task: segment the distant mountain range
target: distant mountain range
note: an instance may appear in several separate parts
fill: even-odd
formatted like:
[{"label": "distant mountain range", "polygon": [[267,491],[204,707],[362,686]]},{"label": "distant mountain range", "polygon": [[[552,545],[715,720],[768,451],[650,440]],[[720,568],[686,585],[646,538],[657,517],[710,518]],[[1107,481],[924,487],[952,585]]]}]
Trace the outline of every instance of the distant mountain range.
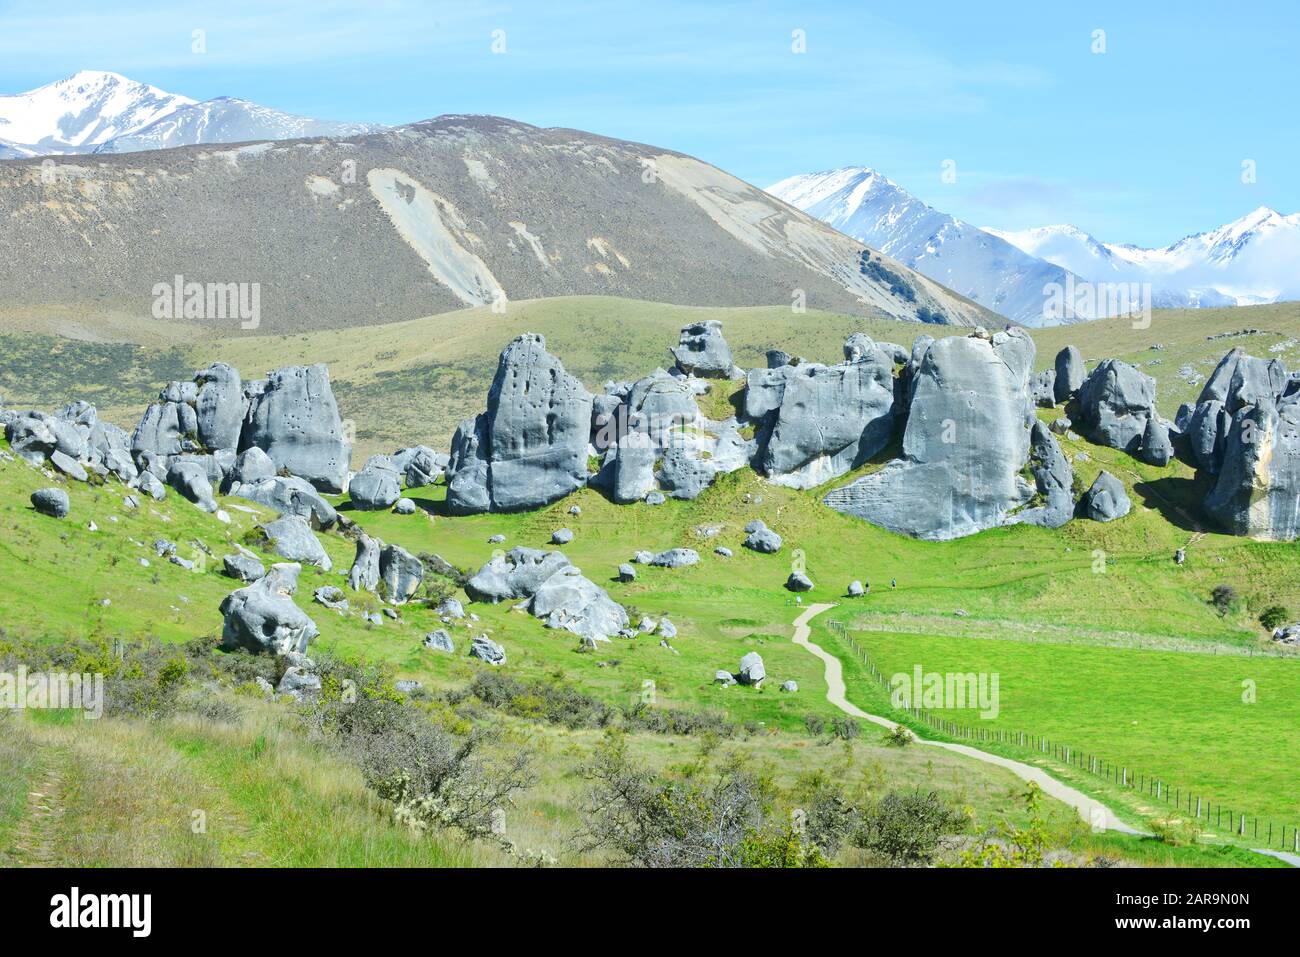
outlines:
[{"label": "distant mountain range", "polygon": [[881,174],[868,168],[857,167],[791,177],[768,187],[768,192],[860,241],[887,254],[994,311],[1029,327],[1059,323],[1044,317],[1044,286],[1049,283],[1067,283],[1067,270],[1019,249],[1015,245],[929,206]]},{"label": "distant mountain range", "polygon": [[200,102],[109,72],[83,71],[67,78],[21,94],[0,96],[0,158],[134,151],[191,145],[320,136],[353,136],[383,128],[374,124],[334,123],[297,116],[227,96]]},{"label": "distant mountain range", "polygon": [[[1015,232],[976,227],[932,208],[874,170],[861,166],[795,176],[772,185],[767,191],[1008,318],[1033,327],[1059,322],[1044,313],[1047,284],[1082,283],[1150,283],[1152,307],[1207,307],[1241,305],[1300,299],[1300,214],[1284,216],[1264,206],[1234,222],[1159,249],[1103,243],[1071,225],[1050,226]],[[1102,318],[1103,314],[1085,314],[1078,318]]]}]

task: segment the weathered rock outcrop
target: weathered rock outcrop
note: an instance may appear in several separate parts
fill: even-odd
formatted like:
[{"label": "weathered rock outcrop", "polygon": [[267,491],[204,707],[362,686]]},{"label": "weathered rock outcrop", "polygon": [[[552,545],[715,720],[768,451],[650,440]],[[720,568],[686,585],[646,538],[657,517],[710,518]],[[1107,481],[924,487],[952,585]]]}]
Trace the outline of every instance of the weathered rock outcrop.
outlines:
[{"label": "weathered rock outcrop", "polygon": [[271,549],[278,555],[291,561],[315,565],[326,571],[332,570],[332,562],[328,554],[306,520],[297,515],[284,515],[278,519],[261,526]]},{"label": "weathered rock outcrop", "polygon": [[1076,347],[1071,345],[1063,348],[1055,357],[1053,386],[1055,402],[1061,405],[1069,401],[1079,390],[1086,378],[1086,366],[1081,351]]},{"label": "weathered rock outcrop", "polygon": [[527,610],[551,628],[562,628],[593,642],[608,640],[628,626],[629,618],[625,609],[611,599],[607,592],[585,577],[563,554],[517,547],[507,554],[497,556],[482,567],[466,586],[466,592],[474,601],[495,602],[505,600],[528,599]]},{"label": "weathered rock outcrop", "polygon": [[1196,406],[1186,418],[1187,454],[1197,468],[1217,478],[1203,505],[1208,516],[1229,532],[1263,539],[1289,541],[1300,535],[1300,388],[1279,359],[1262,360],[1235,348],[1225,355],[1204,385]]},{"label": "weathered rock outcrop", "polygon": [[546,351],[544,337],[528,333],[515,339],[501,354],[485,412],[463,423],[454,436],[448,471],[448,508],[456,514],[527,509],[550,503],[583,486],[587,480],[587,452],[592,420],[592,397],[577,379],[568,374],[559,360]]},{"label": "weathered rock outcrop", "polygon": [[882,470],[827,493],[825,504],[903,534],[925,539],[944,540],[964,536],[1004,523],[1012,511],[1025,504],[1034,492],[1020,474],[1028,455],[1033,410],[1028,388],[1034,353],[1033,341],[1021,330],[1016,328],[991,335],[980,329],[970,336],[942,338],[929,344],[909,386],[911,398],[903,440],[903,457],[887,464]]},{"label": "weathered rock outcrop", "polygon": [[384,585],[387,601],[396,605],[404,604],[414,596],[423,581],[424,567],[420,559],[399,546],[389,544],[382,547],[379,557],[379,577]]},{"label": "weathered rock outcrop", "polygon": [[1073,469],[1050,430],[1040,421],[1035,421],[1032,426],[1028,466],[1034,478],[1036,491],[1031,504],[1013,517],[1015,521],[1051,528],[1059,527],[1072,519],[1075,508],[1072,491]]},{"label": "weathered rock outcrop", "polygon": [[265,451],[279,469],[306,480],[321,491],[343,492],[352,449],[346,438],[326,366],[319,364],[305,367],[287,367],[273,372],[263,381],[249,383],[245,390],[249,403],[247,417],[239,442],[239,451],[256,446]]},{"label": "weathered rock outcrop", "polygon": [[1131,508],[1131,502],[1123,485],[1116,477],[1103,470],[1080,500],[1079,507],[1081,513],[1091,519],[1101,522],[1111,521],[1127,515]]},{"label": "weathered rock outcrop", "polygon": [[732,378],[736,368],[730,348],[722,334],[721,323],[715,319],[702,322],[692,323],[682,328],[678,345],[671,350],[678,369],[687,374],[707,378]]},{"label": "weathered rock outcrop", "polygon": [[1075,419],[1075,427],[1097,443],[1137,455],[1141,454],[1149,420],[1159,419],[1155,408],[1156,381],[1128,364],[1116,359],[1106,359],[1097,366],[1080,387],[1078,394],[1079,415]]},{"label": "weathered rock outcrop", "polygon": [[281,514],[298,516],[307,520],[314,528],[327,529],[336,523],[338,516],[333,506],[323,498],[308,481],[296,477],[275,476],[240,485],[233,490],[234,495],[274,509]]},{"label": "weathered rock outcrop", "polygon": [[757,468],[778,483],[803,489],[821,484],[858,466],[885,447],[893,435],[895,391],[893,357],[859,332],[845,345],[845,353],[856,358],[838,365],[804,364],[752,371],[747,378],[746,414],[762,423]]},{"label": "weathered rock outcrop", "polygon": [[275,564],[259,581],[233,592],[224,599],[220,607],[224,620],[221,645],[226,650],[245,649],[256,652],[280,655],[292,652],[305,653],[310,643],[319,633],[317,626],[293,601],[301,568],[295,564]]}]

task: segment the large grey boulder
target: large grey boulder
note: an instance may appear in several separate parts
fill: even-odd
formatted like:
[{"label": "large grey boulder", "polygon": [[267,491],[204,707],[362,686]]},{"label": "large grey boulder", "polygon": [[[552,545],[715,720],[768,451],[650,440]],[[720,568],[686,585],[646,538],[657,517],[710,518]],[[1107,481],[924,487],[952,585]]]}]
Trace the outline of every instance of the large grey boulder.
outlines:
[{"label": "large grey boulder", "polygon": [[547,628],[563,628],[579,636],[596,642],[609,640],[629,625],[628,611],[610,598],[607,592],[583,576],[577,568],[570,565],[560,569],[544,581],[534,594],[529,604],[530,613],[543,620]]},{"label": "large grey boulder", "polygon": [[876,472],[829,492],[823,500],[829,506],[894,531],[922,539],[948,540],[1000,525],[1034,494],[1019,474],[1028,457],[1033,410],[1027,387],[1034,357],[1034,342],[1020,329],[1014,328],[990,336],[981,330],[967,337],[953,336],[930,343],[909,386],[911,397],[903,439],[903,456]]},{"label": "large grey boulder", "polygon": [[1226,409],[1222,400],[1211,398],[1198,404],[1191,414],[1184,432],[1193,465],[1213,475],[1218,474],[1223,459],[1226,440],[1232,424],[1232,416]]},{"label": "large grey boulder", "polygon": [[265,576],[266,572],[261,562],[251,556],[239,553],[223,555],[223,571],[226,576],[246,583],[250,583],[258,580]]},{"label": "large grey boulder", "polygon": [[739,670],[735,676],[741,683],[752,686],[761,683],[766,677],[765,665],[760,655],[756,652],[749,652],[741,658]]},{"label": "large grey boulder", "polygon": [[1289,541],[1300,535],[1300,397],[1293,396],[1277,406],[1265,401],[1241,407],[1234,415],[1226,440],[1216,483],[1204,502],[1205,511],[1225,529],[1235,534],[1270,540]]},{"label": "large grey boulder", "polygon": [[195,374],[197,389],[194,403],[197,439],[202,448],[212,451],[225,449],[234,450],[238,448],[248,404],[244,394],[242,381],[238,372],[225,363],[216,363]]},{"label": "large grey boulder", "polygon": [[1138,455],[1150,420],[1157,417],[1155,406],[1156,381],[1128,364],[1116,359],[1106,359],[1095,368],[1080,388],[1078,394],[1079,414],[1075,421],[1076,427],[1097,443]]},{"label": "large grey boulder", "polygon": [[380,579],[379,565],[382,542],[360,532],[356,539],[356,548],[354,560],[348,575],[349,586],[355,591],[375,591]]},{"label": "large grey boulder", "polygon": [[424,567],[420,559],[399,546],[388,544],[381,549],[379,559],[379,576],[385,587],[387,601],[396,605],[405,604],[416,592],[424,579]]},{"label": "large grey boulder", "polygon": [[1154,415],[1148,418],[1140,446],[1139,455],[1141,459],[1149,464],[1162,467],[1168,464],[1173,457],[1174,452],[1169,429],[1165,422]]},{"label": "large grey boulder", "polygon": [[232,493],[236,496],[273,509],[283,515],[293,515],[306,519],[314,528],[327,529],[336,523],[338,516],[336,509],[322,497],[313,485],[304,479],[294,476],[273,476],[241,485]]},{"label": "large grey boulder", "polygon": [[1123,484],[1111,474],[1103,470],[1081,499],[1079,505],[1082,514],[1091,519],[1101,522],[1108,522],[1122,517],[1128,514],[1131,508],[1131,503]]},{"label": "large grey boulder", "polygon": [[520,546],[503,555],[496,556],[479,570],[464,587],[471,600],[491,603],[522,598],[529,598],[536,593],[543,583],[559,570],[571,564],[568,558],[560,552],[546,552]]},{"label": "large grey boulder", "polygon": [[501,354],[485,412],[456,431],[448,471],[448,509],[455,514],[529,509],[552,502],[582,487],[587,482],[587,453],[592,417],[592,397],[546,348],[543,336],[528,333],[515,339]]},{"label": "large grey boulder", "polygon": [[235,467],[230,477],[233,483],[240,485],[251,485],[276,476],[277,472],[276,465],[262,449],[253,447],[245,450],[238,455]]},{"label": "large grey boulder", "polygon": [[1063,404],[1069,401],[1081,387],[1086,377],[1086,366],[1081,352],[1077,347],[1070,345],[1063,348],[1055,357],[1053,386],[1056,403]]},{"label": "large grey boulder", "polygon": [[699,560],[699,555],[695,550],[687,548],[673,548],[655,554],[650,560],[649,564],[660,567],[675,568],[684,567],[697,564]]},{"label": "large grey boulder", "polygon": [[673,498],[691,500],[697,498],[714,480],[717,470],[711,459],[703,457],[700,449],[683,442],[671,446],[663,453],[660,467],[656,473],[660,487]]},{"label": "large grey boulder", "polygon": [[33,507],[38,513],[57,518],[64,518],[70,513],[70,502],[67,493],[61,489],[55,488],[43,488],[31,493],[30,500]]},{"label": "large grey boulder", "polygon": [[306,480],[319,490],[337,493],[343,491],[349,467],[351,448],[346,438],[326,365],[319,364],[311,366],[291,366],[274,371],[263,381],[249,383],[245,390],[250,404],[240,440],[240,451],[254,446],[262,448],[279,469]]},{"label": "large grey boulder", "polygon": [[748,380],[763,393],[745,406],[756,411],[777,403],[765,416],[758,466],[761,471],[780,484],[809,489],[853,469],[884,448],[893,435],[895,391],[893,358],[857,333],[860,340],[850,351],[859,358],[836,366],[813,364],[785,367],[783,376],[751,376]]},{"label": "large grey boulder", "polygon": [[670,374],[662,369],[656,369],[652,374],[634,383],[628,392],[619,424],[624,430],[618,437],[627,432],[639,432],[649,437],[651,444],[658,448],[665,448],[676,432],[682,428],[698,424],[703,420],[688,379]]},{"label": "large grey boulder", "polygon": [[401,473],[391,458],[382,454],[370,458],[361,471],[355,474],[348,483],[348,491],[352,505],[357,509],[365,511],[383,510],[392,506],[401,496]]},{"label": "large grey boulder", "polygon": [[803,572],[795,571],[788,576],[785,587],[790,591],[799,592],[811,591],[815,586],[813,582],[807,574]]},{"label": "large grey boulder", "polygon": [[326,571],[332,570],[332,560],[306,520],[296,515],[284,515],[278,519],[260,526],[272,550],[278,555],[291,561],[317,566]]},{"label": "large grey boulder", "polygon": [[747,527],[748,534],[743,543],[744,547],[758,552],[770,554],[779,552],[783,543],[781,536],[776,532],[768,527],[760,520],[756,520]]},{"label": "large grey boulder", "polygon": [[1072,491],[1073,469],[1050,430],[1036,419],[1032,427],[1028,466],[1034,476],[1037,500],[1014,516],[1015,521],[1051,528],[1060,527],[1073,518],[1075,508]]},{"label": "large grey boulder", "polygon": [[678,369],[684,373],[705,378],[731,378],[735,367],[731,351],[723,335],[721,323],[717,319],[688,324],[680,330],[679,345],[671,349]]},{"label": "large grey boulder", "polygon": [[503,647],[485,635],[479,635],[472,640],[469,652],[470,656],[483,661],[490,665],[497,666],[506,663],[506,653]]},{"label": "large grey boulder", "polygon": [[220,610],[224,618],[221,645],[224,650],[244,649],[255,652],[279,655],[294,652],[305,654],[311,641],[319,635],[318,627],[294,602],[292,597],[297,587],[300,566],[293,564],[275,564],[261,579],[228,595],[221,604]]},{"label": "large grey boulder", "polygon": [[610,463],[610,491],[615,503],[626,504],[639,501],[655,488],[654,471],[658,452],[647,436],[633,432],[623,438],[606,453],[606,461]]},{"label": "large grey boulder", "polygon": [[213,487],[206,469],[199,462],[179,458],[171,464],[167,474],[167,484],[178,491],[187,499],[206,512],[215,512],[217,508]]}]

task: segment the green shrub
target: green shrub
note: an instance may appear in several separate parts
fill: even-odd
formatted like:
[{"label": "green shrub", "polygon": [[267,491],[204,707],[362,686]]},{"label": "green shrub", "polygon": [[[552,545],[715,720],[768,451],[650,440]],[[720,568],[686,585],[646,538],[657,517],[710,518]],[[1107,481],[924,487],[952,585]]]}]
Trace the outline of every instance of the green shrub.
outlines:
[{"label": "green shrub", "polygon": [[1279,605],[1268,606],[1260,615],[1259,620],[1262,626],[1270,631],[1280,628],[1288,622],[1291,617],[1287,608]]}]

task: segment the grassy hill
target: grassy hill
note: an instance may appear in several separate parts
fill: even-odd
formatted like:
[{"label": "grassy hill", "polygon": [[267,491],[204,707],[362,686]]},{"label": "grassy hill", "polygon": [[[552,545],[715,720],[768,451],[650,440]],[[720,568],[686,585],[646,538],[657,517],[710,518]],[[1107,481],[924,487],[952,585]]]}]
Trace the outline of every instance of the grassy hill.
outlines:
[{"label": "grassy hill", "polygon": [[[720,711],[748,727],[741,747],[786,766],[786,774],[823,761],[822,740],[808,735],[808,715],[832,719],[817,661],[789,641],[798,605],[780,586],[798,554],[817,586],[803,601],[828,601],[883,671],[997,671],[1004,701],[995,727],[1045,734],[1250,813],[1297,825],[1300,745],[1285,729],[1295,724],[1300,661],[1274,648],[1256,618],[1267,604],[1300,612],[1296,545],[1237,539],[1200,526],[1194,507],[1204,492],[1187,466],[1150,467],[1118,452],[1067,438],[1062,444],[1086,484],[1103,467],[1123,480],[1135,505],[1129,517],[1107,525],[1078,520],[1058,530],[1012,526],[953,542],[915,542],[823,508],[819,490],[800,492],[769,485],[747,469],[722,479],[697,501],[616,507],[589,489],[534,514],[448,517],[441,487],[413,490],[418,514],[351,513],[369,532],[472,571],[492,556],[490,537],[541,548],[561,525],[576,533],[564,552],[617,600],[638,612],[670,615],[681,633],[668,650],[655,639],[620,641],[584,655],[570,636],[502,606],[471,606],[482,620],[473,628],[506,645],[508,673],[526,680],[564,680],[612,704],[639,701],[650,680],[658,707]],[[831,362],[851,330],[909,345],[920,326],[778,310],[696,310],[604,298],[513,304],[506,316],[475,310],[369,329],[292,337],[122,343],[117,366],[96,359],[113,351],[32,330],[5,334],[26,359],[3,372],[9,403],[112,395],[124,380],[144,392],[147,375],[224,358],[250,373],[290,362],[329,361],[343,414],[355,418],[365,451],[430,439],[440,445],[458,418],[481,408],[498,349],[519,331],[541,331],[568,368],[596,388],[603,379],[633,377],[663,363],[681,325],[692,318],[721,318],[741,366],[757,365],[769,346]],[[18,461],[0,465],[0,575],[23,586],[0,591],[0,617],[8,633],[53,642],[153,636],[176,644],[220,632],[216,606],[234,584],[218,574],[220,557],[259,517],[233,508],[226,526],[177,499],[128,511],[117,486],[72,486],[73,517],[61,524],[32,514],[26,495],[50,480]],[[1091,362],[1117,354],[1158,378],[1160,410],[1168,415],[1200,388],[1175,373],[1186,364],[1204,376],[1232,345],[1296,362],[1300,305],[1157,314],[1149,330],[1119,320],[1033,333],[1043,368],[1062,344],[1075,342]],[[378,628],[310,603],[311,591],[351,564],[352,544],[327,533],[335,573],[305,570],[297,599],[322,628],[321,648],[365,657],[438,692],[465,686],[479,668],[462,654],[471,632],[457,629],[458,655],[423,650],[419,639],[438,624],[428,609],[410,606]],[[193,725],[133,731],[178,754],[177,773],[197,776],[185,787],[216,786],[267,717],[258,706],[235,731]],[[966,803],[976,803],[983,823],[1014,812],[1007,779],[970,762],[940,765]],[[1046,756],[1017,753],[1104,797],[1135,823],[1165,812],[1160,807]],[[845,659],[850,698],[870,712],[890,713],[884,693],[824,621],[814,621],[814,638]],[[644,568],[634,584],[612,581],[616,567],[638,548],[696,547],[701,564],[678,570]],[[576,767],[591,738],[528,725],[554,748],[557,795],[576,787]],[[927,760],[864,738],[856,761],[907,781]],[[765,657],[771,687],[719,689],[710,679],[752,649]],[[762,556],[740,548],[744,524],[760,517],[786,538],[782,553]],[[539,796],[530,817],[545,844],[572,812]],[[651,735],[637,739],[640,750],[669,766],[694,744]],[[158,560],[149,545],[162,534],[199,562],[196,574]],[[68,754],[68,730],[27,728],[50,754]],[[1107,837],[1112,853],[1138,860],[1164,846]],[[1241,599],[1222,616],[1208,600],[1215,585],[1232,584]],[[854,578],[871,582],[869,597],[849,603],[842,591]],[[1079,839],[1058,806],[1055,819],[1062,844]],[[331,857],[268,857],[268,861],[356,861],[350,852]],[[242,804],[245,820],[266,821],[256,801]],[[1244,327],[1262,331],[1238,339],[1207,338]],[[373,597],[349,593],[354,610],[375,607]],[[726,408],[725,387],[706,400],[712,410]],[[1242,702],[1242,681],[1256,684],[1255,702]],[[799,683],[797,695],[775,690],[787,677]],[[227,861],[238,842],[209,851]],[[712,552],[720,543],[736,553],[727,560]],[[1179,546],[1188,552],[1183,567],[1171,560]],[[1236,842],[1220,828],[1213,840]]]}]

